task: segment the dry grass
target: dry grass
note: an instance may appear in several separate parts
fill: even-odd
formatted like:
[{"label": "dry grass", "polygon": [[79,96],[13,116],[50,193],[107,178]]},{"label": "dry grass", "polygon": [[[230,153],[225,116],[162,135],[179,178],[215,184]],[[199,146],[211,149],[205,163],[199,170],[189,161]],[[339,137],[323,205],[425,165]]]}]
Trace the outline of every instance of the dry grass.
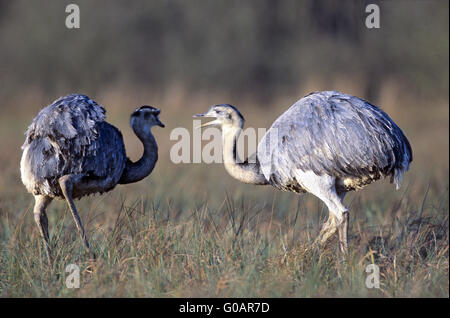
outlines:
[{"label": "dry grass", "polygon": [[[296,99],[281,97],[260,109],[249,98],[238,98],[219,93],[192,95],[179,88],[157,94],[143,90],[115,89],[93,97],[107,108],[109,121],[121,129],[124,134],[127,150],[134,160],[140,155],[141,146],[128,127],[128,113],[139,104],[154,104],[162,107],[162,119],[168,128],[155,130],[160,149],[160,159],[152,175],[140,183],[118,187],[111,193],[82,200],[77,203],[98,259],[95,263],[90,263],[65,205],[54,201],[49,210],[51,242],[56,252],[56,266],[52,271],[46,265],[44,251],[31,214],[32,196],[25,191],[19,176],[20,145],[23,141],[23,131],[40,108],[54,99],[36,92],[7,101],[0,123],[0,228],[0,295],[24,297],[34,296],[139,297],[318,297],[449,297],[448,242],[448,140],[448,100],[436,101],[434,105],[427,105],[402,95],[391,82],[383,89],[380,104],[402,128],[412,143],[415,159],[401,190],[396,192],[387,182],[378,182],[362,191],[349,194],[345,202],[351,208],[350,247],[349,261],[345,264],[339,263],[335,244],[324,251],[312,250],[311,245],[327,213],[323,204],[313,196],[278,192],[272,188],[240,184],[228,176],[221,165],[189,164],[174,165],[169,159],[169,151],[174,142],[169,140],[169,131],[177,126],[192,128],[191,114],[205,110],[209,104],[228,102],[239,106],[247,120],[247,126],[266,127]],[[82,270],[81,288],[76,290],[65,288],[65,266],[71,263],[79,264]],[[366,289],[365,266],[373,262],[381,267],[381,289]],[[342,87],[335,83],[332,87],[360,96],[358,87]],[[316,82],[315,90],[327,89]]]}]

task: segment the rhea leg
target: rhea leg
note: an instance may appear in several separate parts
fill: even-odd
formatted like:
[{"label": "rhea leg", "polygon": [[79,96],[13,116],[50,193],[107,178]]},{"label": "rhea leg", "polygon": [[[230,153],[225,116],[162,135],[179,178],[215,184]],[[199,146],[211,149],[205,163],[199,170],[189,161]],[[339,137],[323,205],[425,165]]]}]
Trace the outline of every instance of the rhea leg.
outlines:
[{"label": "rhea leg", "polygon": [[[347,211],[343,213],[343,218],[342,222],[338,225],[338,231],[340,247],[341,252],[345,255],[347,255],[348,245],[348,234],[349,216],[349,212]],[[340,198],[342,202],[346,193],[344,192],[340,194]]]},{"label": "rhea leg", "polygon": [[336,194],[336,191],[330,191],[327,198],[321,198],[329,208],[329,217],[327,221],[324,225],[319,236],[319,241],[320,245],[325,246],[335,233],[338,232],[340,250],[345,257],[347,253],[348,245],[348,239],[347,235],[348,231],[349,213],[347,208],[343,205],[343,201],[345,193]]},{"label": "rhea leg", "polygon": [[335,177],[324,175],[320,176],[310,171],[309,172],[297,171],[297,180],[306,190],[320,199],[326,204],[329,210],[329,215],[328,219],[324,224],[315,245],[320,245],[324,246],[338,230],[339,234],[340,246],[342,252],[345,254],[347,250],[348,209],[343,204],[343,199],[346,193],[337,193],[335,185]]},{"label": "rhea leg", "polygon": [[315,242],[315,245],[320,246],[326,246],[336,232],[337,228],[337,223],[336,218],[333,213],[329,212],[328,218],[326,222],[324,222],[318,237]]},{"label": "rhea leg", "polygon": [[73,217],[78,230],[85,245],[89,252],[91,254],[89,243],[86,236],[85,231],[73,200],[72,195],[74,183],[74,176],[70,175],[62,176],[58,181],[63,194],[69,207]]},{"label": "rhea leg", "polygon": [[338,230],[339,235],[340,249],[343,254],[346,255],[348,250],[348,229],[349,217],[349,213],[347,212],[343,214],[344,218],[343,222],[339,225]]},{"label": "rhea leg", "polygon": [[44,240],[47,257],[50,265],[52,265],[52,261],[51,252],[49,243],[48,219],[46,213],[46,209],[51,202],[52,198],[47,196],[41,195],[35,195],[35,203],[33,213],[34,211],[34,218],[39,230],[40,235]]}]

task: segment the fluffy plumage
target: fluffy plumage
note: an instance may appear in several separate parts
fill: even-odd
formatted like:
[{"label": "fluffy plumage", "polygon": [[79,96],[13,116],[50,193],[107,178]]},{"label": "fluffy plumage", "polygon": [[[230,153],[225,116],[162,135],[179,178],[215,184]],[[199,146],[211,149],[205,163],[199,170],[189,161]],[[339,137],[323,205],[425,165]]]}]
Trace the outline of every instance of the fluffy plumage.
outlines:
[{"label": "fluffy plumage", "polygon": [[[64,175],[75,175],[80,174],[86,181],[103,178],[105,188],[94,192],[101,192],[108,191],[117,184],[124,169],[127,160],[122,135],[118,129],[104,121],[106,112],[104,108],[85,95],[73,94],[58,99],[40,111],[34,119],[26,132],[26,139],[22,148],[24,152],[21,163],[22,179],[28,190],[36,195],[40,194],[53,197],[62,196],[57,180]],[[74,194],[78,197],[87,194],[80,191]]]},{"label": "fluffy plumage", "polygon": [[296,170],[311,171],[318,175],[328,175],[335,176],[338,180],[336,184],[343,192],[359,188],[382,177],[391,176],[391,181],[398,187],[401,180],[402,173],[407,170],[412,159],[412,152],[411,147],[407,139],[400,129],[385,112],[366,101],[353,96],[334,91],[314,92],[299,100],[276,120],[261,141],[258,147],[258,158],[261,164],[262,172],[272,185],[283,190],[299,192],[303,190],[296,180]]},{"label": "fluffy plumage", "polygon": [[85,95],[74,94],[60,98],[40,111],[27,130],[20,167],[22,180],[28,191],[34,194],[35,202],[33,210],[34,218],[40,233],[44,240],[49,263],[52,264],[51,248],[49,242],[48,220],[46,210],[53,198],[65,199],[68,205],[78,230],[88,251],[93,255],[81,220],[73,200],[89,194],[106,192],[114,188],[118,183],[124,184],[140,181],[152,172],[158,157],[158,147],[150,128],[155,126],[165,127],[159,119],[160,110],[150,106],[142,106],[132,113],[131,124],[133,130],[144,146],[143,156],[136,162],[132,162],[126,156],[122,135],[119,130],[105,121],[105,109]]}]

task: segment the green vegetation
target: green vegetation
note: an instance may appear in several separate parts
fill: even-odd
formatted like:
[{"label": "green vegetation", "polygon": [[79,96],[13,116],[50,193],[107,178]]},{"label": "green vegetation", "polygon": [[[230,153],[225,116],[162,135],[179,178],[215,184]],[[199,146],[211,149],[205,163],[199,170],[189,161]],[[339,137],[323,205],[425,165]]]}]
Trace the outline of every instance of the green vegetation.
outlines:
[{"label": "green vegetation", "polygon": [[[52,240],[56,253],[56,265],[52,272],[47,266],[45,255],[30,213],[24,213],[20,216],[2,212],[2,247],[0,259],[0,293],[4,296],[54,296],[189,297],[321,297],[448,297],[448,195],[443,193],[440,202],[423,197],[423,207],[411,204],[408,195],[388,199],[383,202],[352,203],[351,249],[348,264],[338,262],[336,247],[332,246],[325,251],[311,250],[311,244],[317,233],[319,217],[324,218],[323,207],[318,203],[319,211],[306,209],[300,199],[298,209],[288,209],[288,202],[274,198],[272,205],[255,202],[244,197],[238,200],[225,199],[219,205],[213,202],[192,200],[183,211],[175,208],[176,204],[162,200],[178,200],[174,195],[131,201],[108,196],[107,200],[116,205],[116,209],[106,208],[99,198],[93,200],[91,207],[83,204],[92,244],[97,256],[96,262],[89,262],[69,214],[61,204],[51,213]],[[381,267],[381,290],[365,288],[365,266],[373,262]],[[78,264],[82,270],[81,289],[65,288],[65,267],[70,263]],[[110,222],[97,221],[97,216],[109,213]]]}]

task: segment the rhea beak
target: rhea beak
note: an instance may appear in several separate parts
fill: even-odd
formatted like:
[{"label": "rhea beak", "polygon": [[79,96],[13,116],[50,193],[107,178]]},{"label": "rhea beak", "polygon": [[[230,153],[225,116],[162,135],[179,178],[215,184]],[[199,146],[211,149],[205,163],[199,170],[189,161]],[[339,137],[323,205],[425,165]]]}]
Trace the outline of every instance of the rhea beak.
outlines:
[{"label": "rhea beak", "polygon": [[163,128],[165,127],[165,124],[163,123],[158,119],[157,125]]},{"label": "rhea beak", "polygon": [[156,122],[157,120],[156,124],[161,127],[164,128],[165,127],[164,123],[161,122],[159,118],[159,117],[160,116],[156,117]]},{"label": "rhea beak", "polygon": [[[221,123],[219,119],[215,119],[215,120],[205,123],[199,126],[195,127],[195,129],[198,129],[203,127],[216,125],[220,125],[220,123]],[[202,114],[197,114],[192,117],[195,118],[203,118],[201,117],[210,118],[216,118],[213,116],[209,116],[208,113],[204,113]]]},{"label": "rhea beak", "polygon": [[155,117],[156,121],[156,125],[160,126],[160,127],[164,128],[166,126],[160,121],[159,117],[160,113],[160,111],[158,108],[156,111],[156,115]]}]

